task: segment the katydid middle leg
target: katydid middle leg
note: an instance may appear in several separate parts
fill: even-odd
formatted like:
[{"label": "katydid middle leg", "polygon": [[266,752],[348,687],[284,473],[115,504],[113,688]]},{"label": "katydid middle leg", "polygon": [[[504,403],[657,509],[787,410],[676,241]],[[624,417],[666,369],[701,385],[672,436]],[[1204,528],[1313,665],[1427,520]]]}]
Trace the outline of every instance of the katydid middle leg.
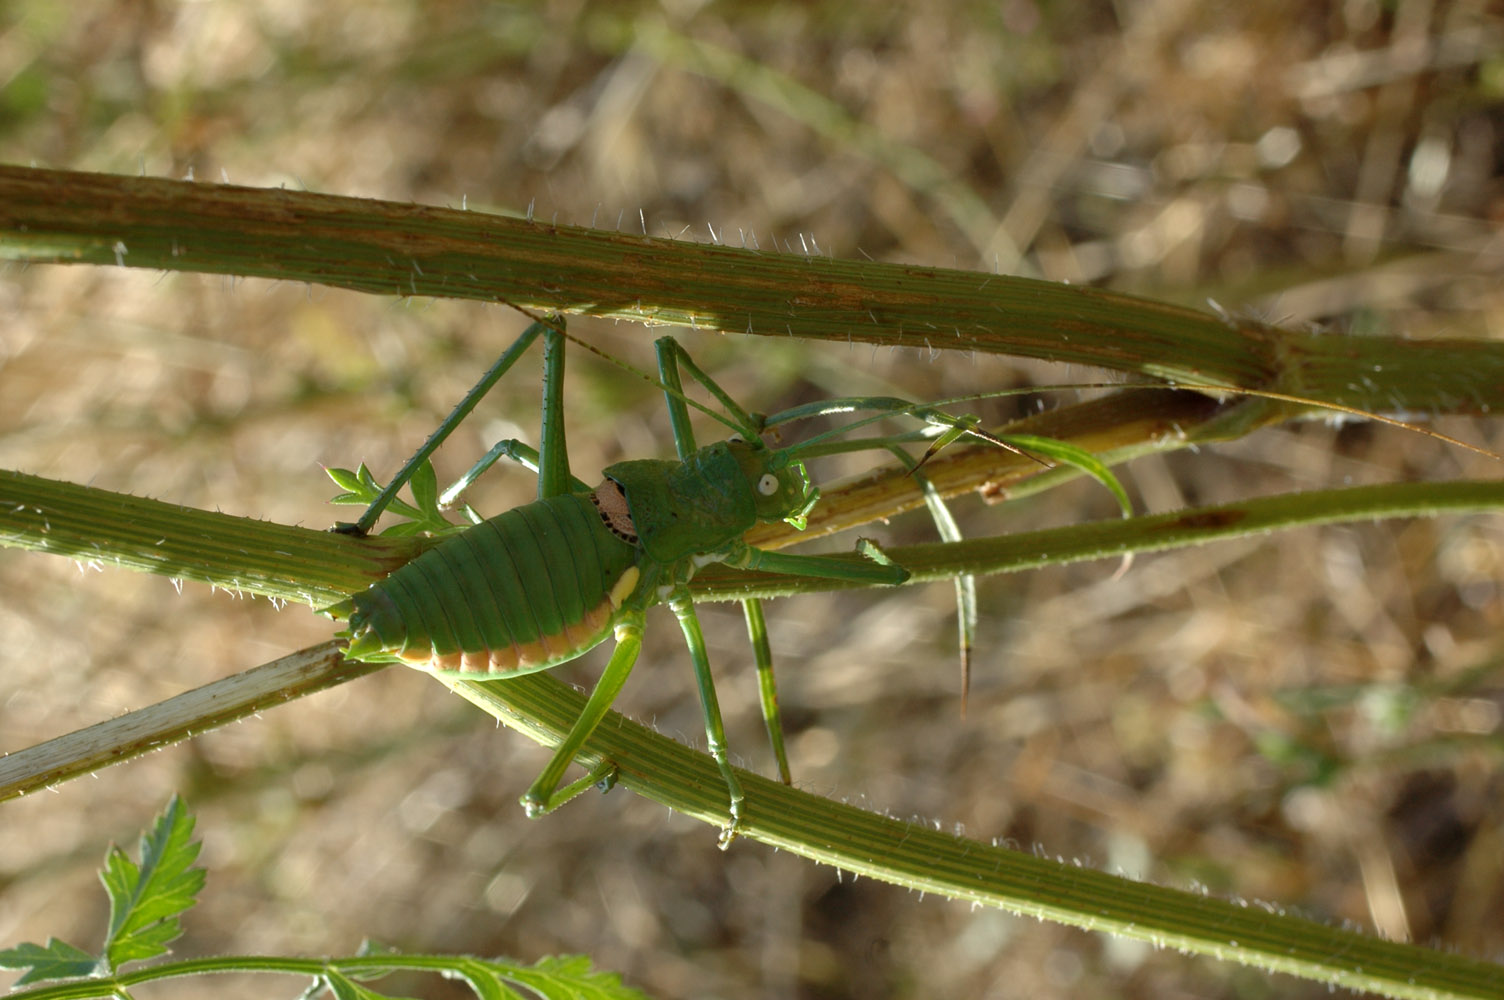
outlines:
[{"label": "katydid middle leg", "polygon": [[724,850],[737,835],[743,816],[744,791],[730,764],[726,748],[726,736],[702,630],[687,588],[680,584],[671,592],[667,602],[681,625],[694,666],[706,726],[707,749],[719,767],[728,793],[730,822],[722,831],[719,843]]},{"label": "katydid middle leg", "polygon": [[[454,505],[465,490],[502,458],[506,458],[537,474],[540,470],[540,457],[538,451],[519,439],[509,438],[497,442],[465,473],[451,484],[440,494],[438,502],[441,508],[448,508]],[[574,492],[584,492],[590,488],[587,484],[575,477],[570,476],[570,489]]]}]

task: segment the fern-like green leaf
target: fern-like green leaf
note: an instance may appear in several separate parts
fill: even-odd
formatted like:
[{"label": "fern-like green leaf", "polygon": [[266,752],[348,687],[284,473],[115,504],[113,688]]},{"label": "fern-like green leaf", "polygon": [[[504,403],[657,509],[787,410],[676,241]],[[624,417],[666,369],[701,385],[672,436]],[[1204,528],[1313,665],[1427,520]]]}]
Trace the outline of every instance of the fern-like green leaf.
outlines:
[{"label": "fern-like green leaf", "polygon": [[479,1000],[522,1000],[522,996],[508,984],[506,980],[497,973],[493,963],[472,959],[463,959],[456,967],[457,974],[463,977]]},{"label": "fern-like green leaf", "polygon": [[125,963],[154,957],[168,952],[168,945],[182,933],[178,915],[192,907],[206,877],[203,869],[191,867],[198,856],[199,844],[190,840],[195,822],[175,795],[150,831],[141,836],[139,866],[114,844],[107,853],[101,879],[110,898],[111,916],[101,965],[111,973]]},{"label": "fern-like green leaf", "polygon": [[339,1000],[372,1000],[382,995],[361,984],[404,970],[438,973],[452,979],[464,979],[479,1000],[522,1000],[526,997],[570,998],[574,1000],[647,1000],[646,995],[622,984],[618,974],[595,971],[588,956],[547,957],[531,965],[500,958],[492,959],[469,956],[409,956],[399,953],[378,953],[369,964],[353,959],[330,962],[320,979]]},{"label": "fern-like green leaf", "polygon": [[14,984],[20,986],[35,982],[75,978],[90,975],[98,967],[98,958],[56,938],[49,938],[45,946],[27,942],[8,949],[0,950],[0,968],[27,970]]},{"label": "fern-like green leaf", "polygon": [[587,955],[545,957],[531,967],[515,968],[506,974],[507,979],[536,991],[545,996],[561,995],[589,1000],[647,1000],[646,995],[622,984],[619,974],[595,971]]}]

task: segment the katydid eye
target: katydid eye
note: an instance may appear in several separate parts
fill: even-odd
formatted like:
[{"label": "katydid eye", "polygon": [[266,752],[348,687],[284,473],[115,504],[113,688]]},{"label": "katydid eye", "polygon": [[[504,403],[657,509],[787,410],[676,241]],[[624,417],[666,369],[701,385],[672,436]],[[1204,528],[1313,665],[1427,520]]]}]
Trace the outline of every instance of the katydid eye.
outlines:
[{"label": "katydid eye", "polygon": [[781,486],[777,477],[769,472],[761,476],[757,484],[757,490],[759,494],[766,497],[775,495]]}]

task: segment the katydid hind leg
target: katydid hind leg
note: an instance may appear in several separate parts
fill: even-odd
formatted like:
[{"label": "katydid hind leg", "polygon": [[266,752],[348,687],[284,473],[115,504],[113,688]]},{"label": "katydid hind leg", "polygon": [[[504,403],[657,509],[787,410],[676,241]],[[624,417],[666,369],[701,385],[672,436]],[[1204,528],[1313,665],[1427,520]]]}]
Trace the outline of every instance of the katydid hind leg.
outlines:
[{"label": "katydid hind leg", "polygon": [[583,788],[600,780],[593,778],[582,787],[578,781],[561,791],[560,787],[564,774],[580,749],[609,711],[637,660],[642,645],[642,616],[636,613],[617,624],[615,635],[617,644],[604,671],[571,729],[557,746],[549,763],[520,800],[530,817],[536,817],[553,809]]},{"label": "katydid hind leg", "polygon": [[408,461],[403,466],[356,522],[337,526],[334,531],[362,536],[367,534],[401,489],[439,446],[469,414],[485,395],[542,333],[553,328],[544,323],[536,322],[529,326],[497,360]]},{"label": "katydid hind leg", "polygon": [[548,326],[544,331],[544,379],[538,464],[538,498],[543,499],[569,493],[573,479],[569,467],[565,430],[563,394],[564,390],[565,339],[561,326]]}]

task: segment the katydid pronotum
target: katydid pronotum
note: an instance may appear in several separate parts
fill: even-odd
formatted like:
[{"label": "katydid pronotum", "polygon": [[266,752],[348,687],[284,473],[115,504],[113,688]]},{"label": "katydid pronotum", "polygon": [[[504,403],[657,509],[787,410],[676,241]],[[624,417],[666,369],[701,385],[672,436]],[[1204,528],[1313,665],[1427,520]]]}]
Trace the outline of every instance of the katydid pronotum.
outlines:
[{"label": "katydid pronotum", "polygon": [[[475,681],[497,680],[566,663],[612,636],[617,644],[580,717],[521,800],[530,816],[547,812],[590,785],[611,779],[609,766],[561,789],[562,777],[575,755],[609,710],[639,655],[646,607],[665,602],[679,620],[694,664],[709,745],[726,783],[731,819],[721,843],[730,843],[742,818],[744,795],[731,766],[703,634],[686,586],[697,569],[711,563],[873,585],[898,585],[909,577],[871,542],[858,543],[866,560],[769,552],[748,546],[741,538],[756,522],[786,521],[800,528],[820,493],[810,482],[800,456],[826,434],[787,448],[770,448],[759,436],[770,422],[741,408],[668,337],[655,345],[679,460],[631,460],[610,465],[594,489],[570,474],[564,433],[562,388],[565,335],[559,320],[539,320],[525,331],[353,524],[335,529],[365,535],[409,480],[432,496],[430,454],[537,338],[544,340],[544,392],[540,447],[536,452],[511,439],[498,444],[440,499],[445,504],[501,456],[533,466],[538,474],[538,499],[453,534],[366,590],[325,611],[347,621],[348,654],[355,659],[405,662],[427,672]],[[842,400],[834,409],[905,413],[941,426],[940,443],[968,434],[1012,447],[976,429],[973,422],[885,396]],[[734,430],[734,438],[697,447],[680,377],[681,367],[717,399],[725,415],[705,411]],[[764,712],[783,778],[789,780],[760,610],[754,600],[744,602],[763,682]],[[375,491],[368,473],[330,472],[349,492],[339,501],[360,503]]]}]

